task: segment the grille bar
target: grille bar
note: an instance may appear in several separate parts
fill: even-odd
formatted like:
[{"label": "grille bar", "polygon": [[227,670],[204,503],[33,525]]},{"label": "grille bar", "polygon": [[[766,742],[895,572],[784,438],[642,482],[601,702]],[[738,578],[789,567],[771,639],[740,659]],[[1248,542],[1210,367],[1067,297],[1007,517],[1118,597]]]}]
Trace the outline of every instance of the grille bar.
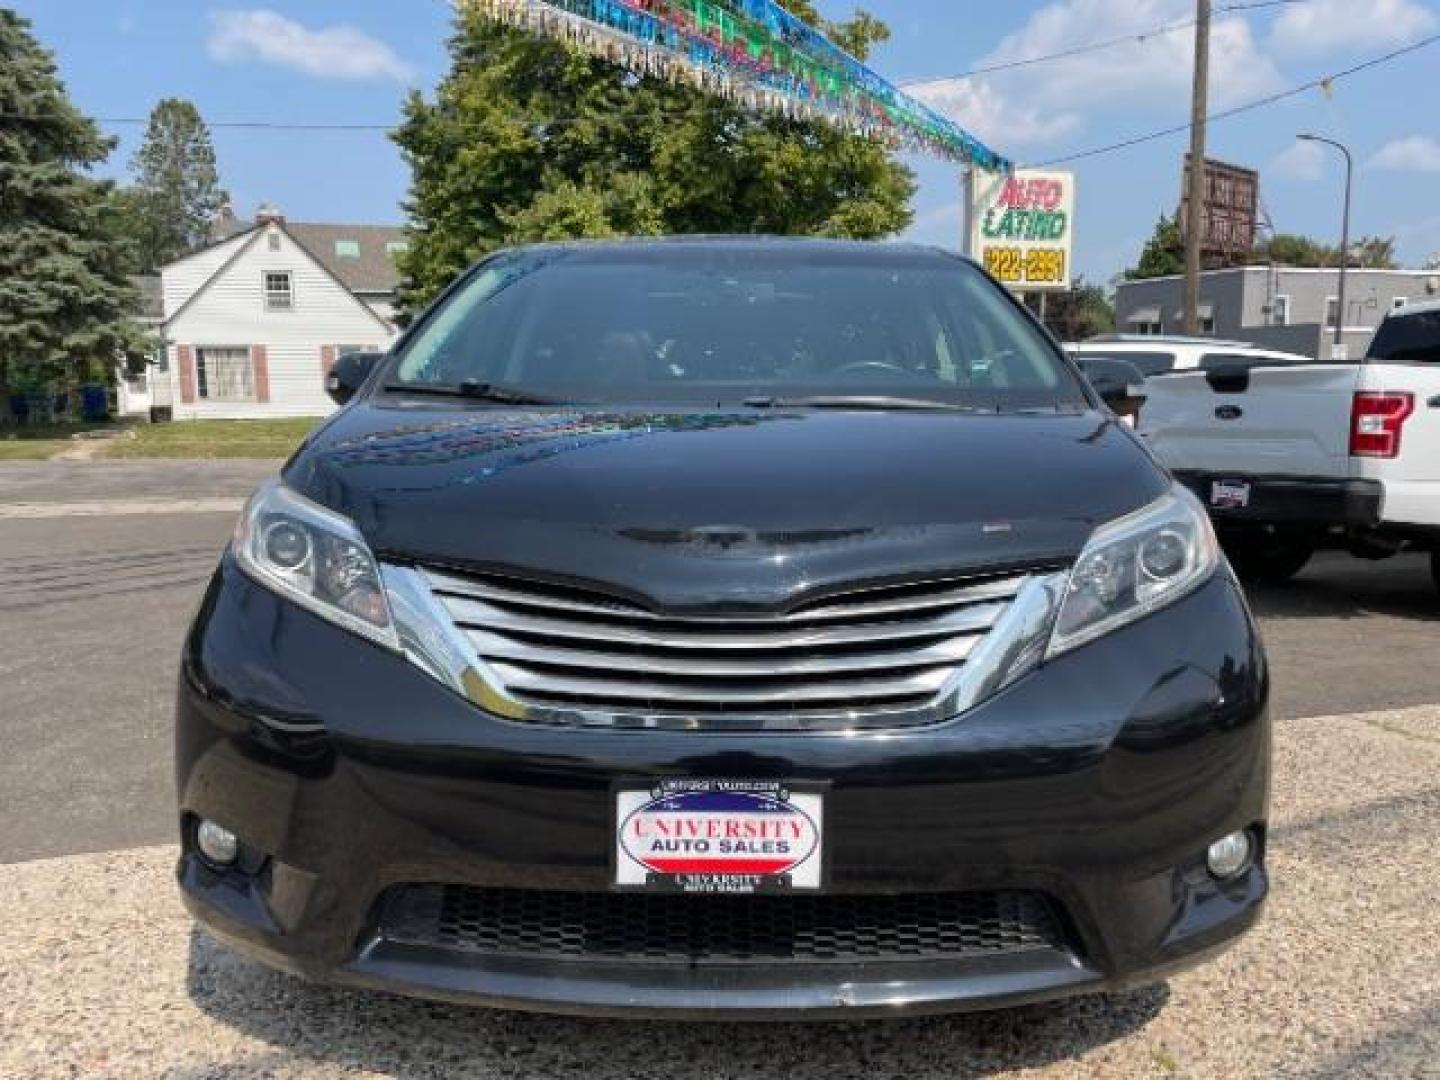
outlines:
[{"label": "grille bar", "polygon": [[711,682],[667,682],[615,677],[607,679],[589,678],[568,673],[554,674],[497,662],[492,667],[508,686],[523,693],[530,692],[566,697],[652,703],[753,705],[757,704],[835,702],[910,697],[936,694],[948,679],[949,670],[941,669],[887,679],[827,680],[815,683],[783,682],[766,689]]},{"label": "grille bar", "polygon": [[731,630],[721,623],[702,628],[657,630],[636,626],[515,614],[479,601],[444,598],[445,605],[461,627],[525,634],[570,641],[615,643],[657,649],[795,649],[929,638],[950,634],[987,631],[1004,609],[1001,604],[981,604],[915,620],[820,627]]},{"label": "grille bar", "polygon": [[389,942],[482,956],[552,960],[624,962],[695,967],[747,964],[934,961],[1067,949],[1052,903],[1041,893],[1018,891],[885,895],[692,896],[653,894],[575,893],[443,885],[406,885],[393,888],[383,900],[379,936]]},{"label": "grille bar", "polygon": [[[746,617],[745,613],[686,615],[686,621],[694,623],[714,622],[732,625],[754,622],[768,625],[851,619],[881,615],[910,614],[929,608],[944,608],[988,601],[1011,600],[1029,578],[1019,575],[957,586],[952,580],[899,587],[885,586],[856,590],[839,599],[824,599],[794,611]],[[426,570],[426,577],[435,592],[444,596],[477,599],[535,610],[621,618],[642,621],[671,621],[672,617],[621,600],[580,598],[556,590],[544,593],[527,591],[527,585],[505,578],[469,578],[436,570]],[[938,590],[929,595],[917,593],[917,588],[930,584]],[[902,595],[888,599],[875,598],[897,593]]]},{"label": "grille bar", "polygon": [[[560,646],[536,645],[485,631],[470,631],[469,636],[480,655],[495,660],[570,668],[577,672],[598,671],[611,674],[620,666],[628,671],[681,676],[755,678],[757,671],[755,658],[715,658],[713,653],[694,658],[687,654],[663,655],[605,652],[594,649],[577,650]],[[946,639],[934,644],[903,651],[837,653],[824,657],[780,656],[767,660],[764,673],[780,678],[813,675],[841,675],[955,665],[967,657],[978,639],[969,636]]]}]

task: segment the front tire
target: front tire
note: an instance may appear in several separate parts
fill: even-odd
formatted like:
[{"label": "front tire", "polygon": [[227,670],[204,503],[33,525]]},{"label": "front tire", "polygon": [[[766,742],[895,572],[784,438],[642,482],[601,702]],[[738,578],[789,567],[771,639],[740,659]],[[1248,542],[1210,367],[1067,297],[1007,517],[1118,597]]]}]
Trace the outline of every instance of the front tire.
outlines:
[{"label": "front tire", "polygon": [[1255,533],[1232,536],[1224,538],[1224,547],[1233,567],[1242,580],[1262,584],[1274,585],[1287,583],[1302,571],[1314,556],[1316,544],[1306,537],[1276,533]]}]

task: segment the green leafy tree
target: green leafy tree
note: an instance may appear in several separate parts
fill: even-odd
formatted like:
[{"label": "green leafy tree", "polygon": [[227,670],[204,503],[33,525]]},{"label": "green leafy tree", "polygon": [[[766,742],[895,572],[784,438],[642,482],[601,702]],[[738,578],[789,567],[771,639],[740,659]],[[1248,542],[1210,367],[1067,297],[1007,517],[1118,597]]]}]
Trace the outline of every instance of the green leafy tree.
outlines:
[{"label": "green leafy tree", "polygon": [[1162,214],[1150,239],[1146,242],[1136,266],[1126,271],[1125,277],[1131,281],[1180,274],[1185,271],[1185,246],[1178,218]]},{"label": "green leafy tree", "polygon": [[[469,263],[500,246],[525,241],[645,234],[721,232],[794,234],[873,238],[894,234],[910,223],[915,178],[882,147],[819,122],[755,115],[700,90],[633,75],[619,66],[462,12],[450,45],[452,67],[431,104],[412,94],[395,137],[414,173],[410,197],[411,244],[399,262],[403,274],[402,305],[411,311],[425,303]],[[889,35],[884,25],[864,12],[845,24],[824,23],[808,0],[789,4],[795,14],[821,26],[858,57]]]},{"label": "green leafy tree", "polygon": [[[1112,332],[1116,329],[1115,311],[1103,287],[1087,282],[1083,276],[1076,278],[1070,291],[1048,294],[1044,307],[1045,325],[1062,341],[1082,341],[1097,335]],[[1031,307],[1037,310],[1039,305],[1035,303]]]},{"label": "green leafy tree", "polygon": [[151,112],[146,136],[131,165],[136,181],[126,193],[132,216],[132,226],[138,245],[141,271],[149,272],[207,243],[212,224],[229,198],[220,185],[213,142],[208,128],[193,103],[170,97],[159,102]]},{"label": "green leafy tree", "polygon": [[89,177],[84,170],[106,159],[113,144],[70,103],[51,56],[31,35],[28,22],[11,10],[0,7],[0,382],[7,391],[36,390],[109,374],[116,352],[139,344],[139,332],[129,318],[139,301],[125,276],[131,257],[121,231],[121,214],[112,184]]}]

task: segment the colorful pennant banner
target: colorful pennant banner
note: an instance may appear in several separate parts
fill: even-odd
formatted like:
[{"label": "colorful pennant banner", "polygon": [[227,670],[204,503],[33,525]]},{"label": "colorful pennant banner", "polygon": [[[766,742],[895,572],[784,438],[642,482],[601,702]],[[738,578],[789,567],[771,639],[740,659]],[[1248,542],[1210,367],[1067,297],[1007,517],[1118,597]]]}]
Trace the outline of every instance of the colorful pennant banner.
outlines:
[{"label": "colorful pennant banner", "polygon": [[772,0],[464,0],[486,17],[576,46],[636,72],[698,86],[744,106],[798,118],[813,118],[902,147],[997,172],[1010,172],[1012,164],[927,105],[907,95]]}]

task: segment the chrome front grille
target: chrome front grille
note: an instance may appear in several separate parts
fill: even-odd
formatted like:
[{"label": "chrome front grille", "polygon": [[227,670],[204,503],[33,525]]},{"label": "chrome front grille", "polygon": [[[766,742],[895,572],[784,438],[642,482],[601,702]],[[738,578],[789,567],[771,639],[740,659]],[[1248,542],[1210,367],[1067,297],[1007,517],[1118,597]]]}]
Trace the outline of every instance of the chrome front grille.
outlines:
[{"label": "chrome front grille", "polygon": [[887,585],[826,596],[781,612],[734,611],[721,614],[679,614],[659,611],[594,592],[498,575],[475,575],[422,568],[418,576],[471,650],[491,708],[511,717],[545,723],[692,729],[787,729],[903,726],[934,722],[954,714],[965,672],[990,640],[1026,586],[1038,578],[1022,574]]}]

